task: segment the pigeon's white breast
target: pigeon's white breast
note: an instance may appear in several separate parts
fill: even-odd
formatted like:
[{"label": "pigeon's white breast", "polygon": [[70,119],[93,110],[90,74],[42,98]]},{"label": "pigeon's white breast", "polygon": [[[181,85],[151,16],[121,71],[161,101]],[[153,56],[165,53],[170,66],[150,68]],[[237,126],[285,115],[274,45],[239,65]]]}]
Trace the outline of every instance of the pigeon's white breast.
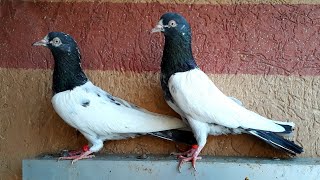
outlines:
[{"label": "pigeon's white breast", "polygon": [[67,123],[71,126],[77,129],[81,130],[81,123],[77,117],[78,116],[79,96],[81,94],[80,89],[75,88],[74,90],[70,90],[58,93],[53,96],[51,101],[53,106],[53,107],[59,116]]}]

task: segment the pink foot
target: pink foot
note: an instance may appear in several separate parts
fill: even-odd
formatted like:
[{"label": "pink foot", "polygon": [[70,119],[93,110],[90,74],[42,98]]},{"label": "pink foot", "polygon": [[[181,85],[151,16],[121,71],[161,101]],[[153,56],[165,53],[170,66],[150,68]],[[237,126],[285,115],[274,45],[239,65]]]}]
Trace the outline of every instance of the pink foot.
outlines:
[{"label": "pink foot", "polygon": [[176,153],[178,152],[172,152],[171,155],[175,155],[179,157],[178,158],[182,156],[190,157],[194,154],[198,147],[198,145],[192,145],[192,148],[184,152]]},{"label": "pink foot", "polygon": [[77,161],[83,159],[87,159],[95,157],[94,155],[90,155],[93,153],[91,151],[88,151],[84,152],[79,155],[72,156],[66,157],[62,157],[58,158],[58,162],[60,160],[72,160],[72,164],[73,164]]},{"label": "pink foot", "polygon": [[84,145],[81,150],[73,151],[69,151],[68,153],[68,157],[73,156],[80,155],[80,154],[89,150],[89,146],[88,145]]},{"label": "pink foot", "polygon": [[196,148],[194,144],[191,150],[194,149],[193,153],[191,154],[187,154],[188,156],[186,157],[182,155],[181,155],[178,157],[180,160],[178,168],[179,168],[179,172],[181,172],[181,167],[184,162],[192,161],[192,165],[195,171],[196,171],[196,160],[202,159],[203,158],[198,156],[203,147],[204,146],[197,146]]},{"label": "pink foot", "polygon": [[180,161],[179,164],[179,172],[181,172],[181,167],[184,162],[192,161],[192,165],[195,171],[196,171],[196,160],[198,160],[202,159],[202,157],[196,156],[189,157],[179,156]]},{"label": "pink foot", "polygon": [[88,145],[86,145],[81,149],[83,150],[69,152],[69,156],[65,157],[60,157],[59,156],[58,161],[61,160],[72,160],[72,164],[73,164],[77,161],[82,159],[86,159],[95,157],[95,156],[91,154],[94,153],[90,151]]}]

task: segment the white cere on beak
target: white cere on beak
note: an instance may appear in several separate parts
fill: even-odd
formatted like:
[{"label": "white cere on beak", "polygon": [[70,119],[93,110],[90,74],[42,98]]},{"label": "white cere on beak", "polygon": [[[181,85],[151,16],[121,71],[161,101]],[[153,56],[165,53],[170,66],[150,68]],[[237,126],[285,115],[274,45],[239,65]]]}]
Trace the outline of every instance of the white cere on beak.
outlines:
[{"label": "white cere on beak", "polygon": [[152,33],[159,32],[163,32],[164,30],[163,19],[161,19],[156,26],[156,27],[151,30]]},{"label": "white cere on beak", "polygon": [[49,38],[47,34],[43,39],[47,42],[49,41]]},{"label": "white cere on beak", "polygon": [[169,21],[167,25],[164,25],[163,23],[163,19],[161,19],[158,23],[155,28],[153,28],[151,32],[153,33],[156,32],[163,32],[166,30],[163,28],[167,28],[176,27],[177,25],[176,21],[172,20]]}]

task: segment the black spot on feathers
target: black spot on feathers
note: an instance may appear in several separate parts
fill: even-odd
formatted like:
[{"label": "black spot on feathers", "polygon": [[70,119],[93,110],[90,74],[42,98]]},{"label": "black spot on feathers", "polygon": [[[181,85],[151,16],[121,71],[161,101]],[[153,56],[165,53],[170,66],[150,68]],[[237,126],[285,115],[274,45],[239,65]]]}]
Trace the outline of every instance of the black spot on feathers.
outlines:
[{"label": "black spot on feathers", "polygon": [[115,101],[113,97],[114,96],[112,96],[108,94],[107,93],[107,97],[112,101]]},{"label": "black spot on feathers", "polygon": [[115,104],[120,106],[121,104],[121,103],[115,100],[114,97],[108,94],[107,97],[109,98],[111,102]]},{"label": "black spot on feathers", "polygon": [[85,107],[89,106],[90,105],[90,101],[89,100],[85,100],[87,101],[82,102],[82,106]]}]

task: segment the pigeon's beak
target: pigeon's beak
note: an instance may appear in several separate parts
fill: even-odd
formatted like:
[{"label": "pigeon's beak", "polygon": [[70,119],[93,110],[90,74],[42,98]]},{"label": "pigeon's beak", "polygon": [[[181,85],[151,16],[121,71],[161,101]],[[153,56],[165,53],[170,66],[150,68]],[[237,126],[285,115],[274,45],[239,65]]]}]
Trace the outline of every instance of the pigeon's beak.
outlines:
[{"label": "pigeon's beak", "polygon": [[163,20],[161,19],[156,26],[156,27],[151,30],[151,33],[160,32],[164,32],[164,29]]},{"label": "pigeon's beak", "polygon": [[43,39],[32,44],[34,46],[47,46],[49,43],[48,37],[46,35]]}]

